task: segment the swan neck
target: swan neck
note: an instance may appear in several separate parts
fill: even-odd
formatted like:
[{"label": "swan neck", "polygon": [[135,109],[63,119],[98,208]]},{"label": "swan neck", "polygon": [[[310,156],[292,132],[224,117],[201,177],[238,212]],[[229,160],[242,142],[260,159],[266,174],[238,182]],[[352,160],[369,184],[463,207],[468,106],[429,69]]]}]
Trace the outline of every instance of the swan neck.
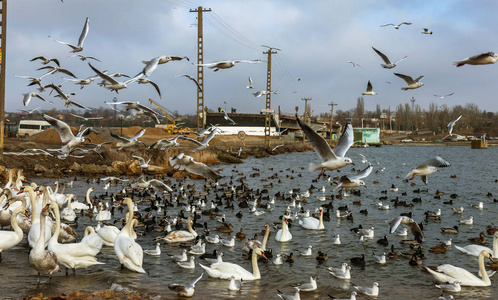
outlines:
[{"label": "swan neck", "polygon": [[261,249],[266,250],[266,245],[269,237],[270,231],[270,227],[268,226],[266,226],[266,230],[263,240]]},{"label": "swan neck", "polygon": [[482,280],[482,281],[487,282],[491,281],[490,280],[485,268],[484,261],[484,254],[482,250],[481,252],[478,259],[478,265]]},{"label": "swan neck", "polygon": [[493,240],[493,258],[498,257],[498,239],[496,235],[494,235]]},{"label": "swan neck", "polygon": [[52,202],[56,204],[56,205],[53,206],[53,210],[55,215],[56,223],[55,231],[54,232],[53,236],[55,240],[56,241],[57,241],[60,233],[60,228],[61,224],[60,219],[60,214],[58,205],[55,202]]},{"label": "swan neck", "polygon": [[252,260],[253,274],[256,279],[257,279],[261,278],[260,271],[259,271],[257,255],[255,249],[254,249],[252,253]]},{"label": "swan neck", "polygon": [[39,251],[43,250],[45,247],[45,242],[46,224],[46,216],[42,214],[40,216],[40,235],[38,240],[34,248]]},{"label": "swan neck", "polygon": [[93,190],[93,188],[89,188],[87,191],[86,196],[86,200],[89,204],[90,208],[94,207],[93,206],[90,199],[90,194]]},{"label": "swan neck", "polygon": [[23,205],[19,207],[18,207],[13,213],[11,217],[11,226],[16,233],[21,230],[22,230],[19,226],[17,222],[17,216],[20,212],[25,210],[25,206]]}]

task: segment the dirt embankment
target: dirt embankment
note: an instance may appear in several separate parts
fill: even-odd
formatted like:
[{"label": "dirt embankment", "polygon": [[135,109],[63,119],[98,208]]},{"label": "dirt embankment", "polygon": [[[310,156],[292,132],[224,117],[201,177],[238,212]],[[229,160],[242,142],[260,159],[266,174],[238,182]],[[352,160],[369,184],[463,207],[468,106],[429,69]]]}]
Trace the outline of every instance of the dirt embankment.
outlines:
[{"label": "dirt embankment", "polygon": [[[183,177],[189,175],[186,171],[178,171],[169,166],[169,158],[183,152],[208,165],[240,163],[249,156],[262,157],[289,152],[304,151],[312,149],[306,144],[294,142],[285,142],[278,140],[271,140],[271,147],[283,145],[275,149],[264,147],[264,137],[247,137],[243,142],[235,136],[215,136],[210,143],[211,147],[205,150],[194,152],[195,147],[190,141],[178,140],[181,146],[169,148],[163,151],[158,149],[149,149],[142,144],[121,150],[116,147],[117,140],[112,137],[108,129],[100,129],[98,133],[91,133],[87,136],[92,143],[86,142],[80,147],[87,150],[94,148],[93,144],[110,143],[103,145],[95,152],[91,151],[84,154],[78,152],[65,158],[58,157],[57,153],[48,151],[53,155],[40,154],[16,155],[27,149],[54,149],[61,148],[62,144],[58,133],[54,130],[49,130],[26,139],[5,139],[3,160],[0,161],[0,165],[8,169],[22,169],[25,176],[30,177],[45,177],[60,178],[78,175],[95,176],[138,176],[142,174],[161,176]],[[175,137],[158,128],[146,128],[146,132],[139,140],[145,142],[147,146],[159,140]],[[122,136],[131,137],[140,131],[142,127],[123,128]],[[147,169],[138,168],[139,162],[132,155],[140,156],[146,160],[151,159],[149,163],[151,167]],[[121,129],[112,129],[116,134],[121,135]],[[4,171],[3,178],[8,180],[8,173]],[[72,128],[74,134],[78,131]],[[196,135],[190,135],[192,139]]]}]

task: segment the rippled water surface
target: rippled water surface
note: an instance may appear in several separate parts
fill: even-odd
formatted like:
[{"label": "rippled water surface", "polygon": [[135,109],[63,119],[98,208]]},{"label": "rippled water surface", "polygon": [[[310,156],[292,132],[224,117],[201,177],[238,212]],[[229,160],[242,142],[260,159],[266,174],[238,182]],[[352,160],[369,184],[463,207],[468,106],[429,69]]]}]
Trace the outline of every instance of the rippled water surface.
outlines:
[{"label": "rippled water surface", "polygon": [[[228,280],[209,278],[205,272],[203,279],[197,283],[194,299],[219,299],[242,298],[277,299],[277,289],[289,295],[294,292],[292,285],[309,281],[309,276],[318,276],[318,290],[311,292],[301,292],[301,299],[328,299],[327,293],[338,298],[348,298],[352,289],[350,282],[364,286],[371,286],[376,280],[380,285],[380,299],[437,299],[441,291],[432,285],[433,277],[419,268],[411,266],[405,258],[391,259],[384,265],[376,264],[371,255],[390,251],[389,247],[380,246],[376,241],[387,234],[389,243],[395,245],[397,251],[409,251],[409,246],[401,244],[402,238],[394,234],[390,235],[385,221],[412,210],[416,222],[424,220],[424,211],[441,209],[442,215],[439,221],[424,221],[425,247],[424,265],[449,263],[477,273],[477,259],[461,253],[451,246],[445,254],[430,253],[427,249],[451,238],[454,244],[463,246],[469,244],[468,238],[477,236],[491,223],[497,223],[498,203],[492,203],[498,196],[498,172],[498,146],[476,151],[463,146],[386,146],[379,148],[352,148],[348,153],[359,170],[367,166],[361,162],[360,153],[373,163],[374,171],[365,181],[368,188],[361,188],[361,196],[351,196],[333,200],[334,209],[345,204],[353,211],[354,221],[338,220],[333,212],[323,231],[304,230],[295,222],[291,230],[294,239],[286,244],[274,241],[275,232],[273,228],[267,247],[273,249],[273,254],[294,252],[295,262],[276,266],[271,263],[260,263],[261,280],[244,282],[240,292],[228,292]],[[98,259],[106,264],[78,270],[75,276],[57,272],[49,285],[47,277],[42,277],[41,284],[36,284],[36,271],[29,265],[27,240],[25,238],[19,245],[2,253],[3,260],[0,264],[0,296],[16,298],[40,293],[49,294],[66,293],[76,290],[88,292],[116,287],[160,298],[176,298],[175,294],[166,287],[172,283],[186,283],[199,276],[203,269],[197,265],[193,271],[182,269],[173,262],[167,254],[180,254],[181,247],[162,243],[160,257],[144,256],[143,266],[148,274],[139,274],[121,268],[112,247],[103,247]],[[241,184],[235,180],[244,175],[245,181],[251,189],[263,189],[263,185],[273,183],[273,187],[268,188],[270,197],[279,192],[287,192],[296,187],[303,193],[312,185],[317,187],[302,205],[311,211],[330,200],[322,202],[316,198],[323,194],[317,189],[326,188],[325,195],[332,195],[334,187],[326,180],[312,181],[319,174],[308,171],[308,164],[319,160],[314,152],[279,155],[261,159],[247,158],[243,164],[216,166],[225,177],[219,183],[228,183],[233,175],[233,184]],[[222,208],[220,213],[225,213],[227,221],[233,225],[234,233],[243,228],[248,236],[261,233],[265,223],[278,222],[290,200],[276,200],[273,210],[257,217],[250,213],[247,208],[230,210]],[[451,166],[429,176],[429,185],[424,185],[418,176],[414,179],[415,187],[403,181],[405,175],[419,164],[437,155],[451,162]],[[348,281],[335,278],[326,270],[325,266],[338,267],[351,258],[365,254],[366,264],[364,268],[352,267],[352,279]],[[494,299],[498,293],[496,278],[491,276],[492,287],[477,288],[465,287],[458,293],[453,293],[456,299]],[[215,249],[224,253],[224,261],[237,263],[251,270],[250,260],[241,258],[244,242],[237,241],[235,248],[208,244],[205,251],[210,253]],[[396,198],[410,202],[417,196],[423,200],[410,208],[392,208],[388,210],[378,210],[375,205],[386,189],[388,200]],[[79,177],[72,188],[67,188],[66,193],[76,193],[78,201],[83,201],[87,188],[94,185],[97,189],[92,195],[104,193],[103,184],[88,184],[85,178]],[[375,237],[365,246],[358,243],[358,237],[349,230],[361,224],[365,227],[375,226]],[[457,225],[459,219],[474,216],[474,225],[460,225],[461,231],[458,235],[441,234],[440,227]],[[298,249],[303,249],[312,244],[314,255],[319,251],[328,252],[328,260],[320,264],[314,257],[300,257]],[[136,240],[145,249],[154,249],[154,238],[163,234],[152,231]],[[81,215],[76,231],[81,239],[85,227],[97,222]],[[199,223],[207,222],[213,234],[228,238],[228,234],[215,232],[218,222],[203,215]],[[347,167],[338,172],[327,172],[334,177],[353,174],[352,167]],[[190,180],[184,184],[196,184],[198,193],[205,180]],[[332,237],[340,233],[342,245],[331,245]],[[453,214],[451,207],[465,207],[464,215]],[[42,184],[53,183],[52,179],[36,178],[35,182]],[[458,195],[451,205],[443,204],[453,193]],[[469,206],[484,201],[484,210],[479,210]],[[167,210],[167,215],[176,215],[179,211],[178,206]],[[437,190],[445,192],[439,200],[433,198]],[[122,218],[124,211],[116,210],[114,218]],[[122,186],[108,188],[110,192],[119,192]],[[149,204],[145,201],[138,204],[141,211]],[[392,183],[399,187],[398,193],[390,190]],[[488,235],[486,246],[492,247],[492,237]],[[239,210],[244,214],[240,220],[234,216]],[[368,209],[369,215],[359,214],[360,209]],[[354,200],[361,200],[362,206],[352,205]],[[261,180],[276,174],[279,179]],[[215,195],[213,191],[207,197],[214,200]],[[428,190],[415,194],[416,189]],[[261,176],[251,177],[256,172]],[[494,197],[486,196],[489,191]]]}]

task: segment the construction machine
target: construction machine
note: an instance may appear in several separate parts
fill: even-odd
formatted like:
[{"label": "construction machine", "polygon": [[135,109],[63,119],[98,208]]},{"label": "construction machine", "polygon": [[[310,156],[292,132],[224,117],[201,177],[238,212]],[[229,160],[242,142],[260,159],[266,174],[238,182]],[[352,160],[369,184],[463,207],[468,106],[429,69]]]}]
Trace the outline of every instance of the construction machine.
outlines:
[{"label": "construction machine", "polygon": [[167,133],[174,134],[180,133],[184,134],[188,134],[194,132],[193,130],[192,130],[188,127],[183,127],[176,123],[181,120],[172,118],[167,112],[165,108],[151,99],[149,98],[149,102],[156,107],[158,111],[168,119],[171,123],[172,124],[158,124],[154,126],[157,128],[161,128],[167,132]]}]

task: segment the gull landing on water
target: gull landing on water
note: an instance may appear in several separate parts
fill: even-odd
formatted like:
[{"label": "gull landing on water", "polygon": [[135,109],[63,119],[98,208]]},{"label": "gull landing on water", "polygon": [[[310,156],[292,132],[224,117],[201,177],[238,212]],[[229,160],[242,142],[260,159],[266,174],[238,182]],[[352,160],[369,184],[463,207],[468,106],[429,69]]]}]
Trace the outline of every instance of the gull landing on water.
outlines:
[{"label": "gull landing on water", "polygon": [[411,176],[412,177],[407,180],[412,180],[414,179],[416,175],[420,176],[422,180],[426,185],[428,181],[427,176],[437,171],[440,171],[436,168],[449,167],[450,163],[438,156],[437,156],[420,165],[415,169],[408,173],[405,177],[407,177]]},{"label": "gull landing on water", "polygon": [[327,170],[332,171],[343,167],[349,164],[354,164],[350,158],[344,156],[354,142],[353,137],[353,126],[349,123],[345,126],[342,134],[336,147],[332,150],[326,141],[305,123],[296,115],[296,119],[304,134],[315,151],[320,157],[322,162],[319,164],[310,163],[310,171],[321,171],[317,179],[319,179]]},{"label": "gull landing on water", "polygon": [[425,84],[419,81],[425,76],[422,75],[415,79],[414,81],[412,77],[410,77],[410,76],[397,73],[395,73],[393,74],[403,79],[409,85],[405,87],[400,88],[402,89],[400,90],[416,89],[424,85]]}]

